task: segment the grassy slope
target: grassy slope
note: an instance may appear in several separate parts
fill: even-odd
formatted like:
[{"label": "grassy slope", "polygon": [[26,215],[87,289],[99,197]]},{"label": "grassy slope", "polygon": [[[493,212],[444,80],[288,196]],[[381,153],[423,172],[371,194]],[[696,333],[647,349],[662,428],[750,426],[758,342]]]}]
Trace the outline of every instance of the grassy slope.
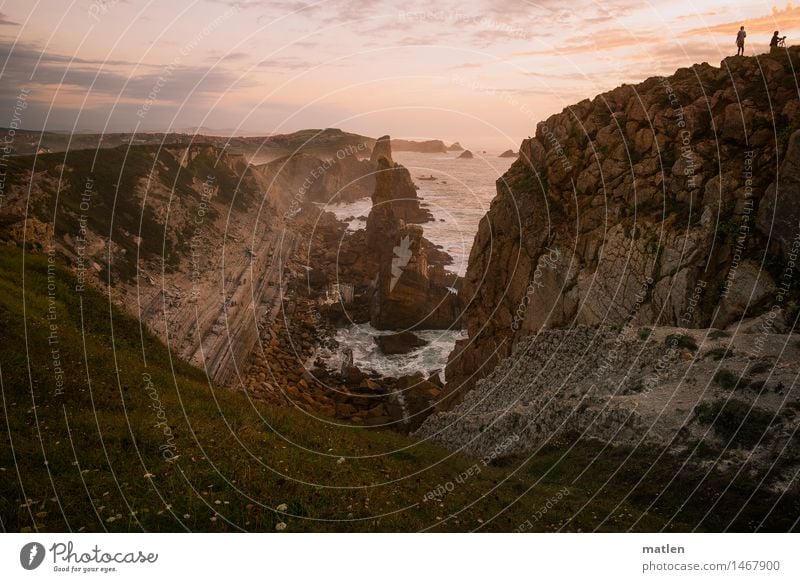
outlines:
[{"label": "grassy slope", "polygon": [[[476,529],[511,531],[530,519],[534,530],[554,530],[569,519],[566,530],[624,530],[638,520],[636,529],[725,529],[755,488],[751,481],[736,481],[721,501],[718,494],[730,480],[717,476],[687,500],[698,478],[683,472],[643,517],[643,513],[677,471],[677,460],[661,460],[641,485],[634,486],[658,453],[640,449],[626,462],[628,450],[602,451],[598,445],[584,445],[569,453],[563,443],[528,459],[503,459],[502,466],[481,466],[481,472],[458,485],[455,478],[476,463],[393,433],[332,426],[296,411],[255,405],[243,395],[208,385],[202,372],[170,358],[166,348],[146,333],[141,336],[138,322],[110,308],[107,299],[95,293],[75,294],[73,277],[59,269],[54,274],[59,355],[66,374],[63,395],[55,394],[49,334],[46,257],[25,256],[23,319],[22,255],[19,250],[0,249],[0,316],[3,442],[0,448],[0,518],[6,531],[92,531],[273,530],[279,521],[287,522],[287,531],[414,531],[426,528],[461,530]],[[787,530],[800,512],[797,498],[784,497],[773,510],[773,499],[760,491],[735,522],[732,529],[747,530],[768,514],[767,529]],[[179,461],[167,463],[157,450],[165,441],[142,376],[149,373],[175,438]],[[440,502],[421,502],[428,490],[452,482],[455,488]],[[535,521],[536,516],[564,485],[570,493]],[[703,517],[713,502],[720,501],[711,517]],[[337,463],[340,456],[370,456]],[[285,503],[287,516],[270,509]],[[110,312],[113,316],[113,343],[111,338]]]}]

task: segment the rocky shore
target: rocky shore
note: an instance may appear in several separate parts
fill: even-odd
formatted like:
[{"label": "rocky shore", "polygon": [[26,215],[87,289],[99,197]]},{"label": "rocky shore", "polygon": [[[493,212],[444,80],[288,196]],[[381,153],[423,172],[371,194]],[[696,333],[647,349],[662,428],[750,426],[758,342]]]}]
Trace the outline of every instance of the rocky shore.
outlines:
[{"label": "rocky shore", "polygon": [[351,364],[342,366],[340,370],[328,370],[322,362],[313,362],[313,356],[318,346],[325,345],[335,350],[340,348],[333,337],[334,328],[319,312],[315,301],[304,298],[284,300],[281,317],[263,322],[260,343],[253,356],[253,362],[243,378],[243,384],[250,397],[279,406],[293,406],[312,414],[360,426],[389,429],[405,432],[416,429],[432,411],[432,405],[441,395],[442,386],[437,375],[427,378],[420,374],[397,378],[385,378],[373,373],[366,373]]},{"label": "rocky shore", "polygon": [[442,385],[437,374],[387,378],[364,372],[347,362],[333,371],[313,357],[319,347],[344,352],[334,339],[336,327],[368,322],[380,330],[397,330],[396,334],[376,337],[382,350],[402,354],[421,346],[420,339],[406,329],[445,329],[457,326],[461,308],[457,293],[451,291],[459,286],[458,277],[444,269],[453,260],[424,237],[419,223],[430,220],[430,212],[423,208],[408,170],[392,161],[389,135],[378,139],[367,162],[374,171],[371,209],[364,230],[348,232],[343,221],[305,201],[291,220],[297,246],[283,270],[286,277],[280,313],[271,313],[261,321],[261,341],[243,382],[248,394],[275,404],[297,406],[306,411],[363,426],[385,427],[403,431],[416,429],[431,412],[441,395]]}]

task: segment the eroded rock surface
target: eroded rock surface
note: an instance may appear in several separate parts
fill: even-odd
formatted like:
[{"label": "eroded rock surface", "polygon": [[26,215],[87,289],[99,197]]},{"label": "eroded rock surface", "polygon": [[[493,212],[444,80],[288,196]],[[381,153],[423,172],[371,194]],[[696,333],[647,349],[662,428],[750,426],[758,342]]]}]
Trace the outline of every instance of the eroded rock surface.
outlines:
[{"label": "eroded rock surface", "polygon": [[419,436],[476,457],[490,455],[500,446],[502,455],[531,453],[565,435],[625,446],[654,445],[688,453],[692,463],[708,462],[707,449],[719,454],[718,467],[748,471],[773,466],[772,485],[779,487],[792,480],[800,464],[796,449],[796,429],[800,415],[800,391],[795,380],[800,369],[800,348],[794,335],[776,333],[774,328],[760,323],[748,327],[734,326],[728,330],[626,327],[622,329],[582,327],[546,330],[516,343],[514,351],[451,410],[430,416],[418,431]]},{"label": "eroded rock surface", "polygon": [[[720,69],[704,64],[682,69],[668,79],[655,77],[637,85],[626,85],[570,107],[539,124],[535,137],[522,141],[519,158],[497,183],[497,193],[475,239],[463,285],[464,321],[470,337],[458,343],[447,365],[447,391],[451,399],[441,407],[451,406],[508,355],[517,341],[539,330],[581,324],[619,324],[631,318],[638,325],[721,327],[768,309],[782,289],[779,281],[798,234],[798,184],[800,148],[800,113],[794,75],[800,50],[794,47],[784,54],[724,60]],[[796,298],[798,285],[795,280],[782,299]]]}]

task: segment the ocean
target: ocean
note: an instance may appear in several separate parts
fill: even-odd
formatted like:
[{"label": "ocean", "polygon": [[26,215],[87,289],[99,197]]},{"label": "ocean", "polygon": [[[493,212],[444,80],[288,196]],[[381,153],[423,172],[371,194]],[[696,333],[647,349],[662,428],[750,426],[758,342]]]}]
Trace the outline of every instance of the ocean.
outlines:
[{"label": "ocean", "polygon": [[[393,159],[409,169],[415,184],[419,187],[418,194],[434,217],[434,221],[423,224],[424,236],[451,255],[454,263],[447,269],[462,276],[465,272],[470,252],[478,226],[496,193],[495,182],[508,168],[515,159],[498,157],[498,152],[482,153],[474,152],[474,159],[456,159],[461,152],[451,152],[444,154],[426,154],[411,152],[394,152]],[[464,337],[462,330],[425,330],[414,333],[427,341],[428,345],[409,354],[386,356],[379,351],[372,337],[389,333],[377,330],[368,324],[354,324],[337,330],[336,338],[340,345],[338,352],[322,349],[310,359],[309,364],[319,357],[331,368],[338,368],[342,352],[349,347],[353,352],[354,362],[360,369],[373,371],[385,376],[400,376],[419,371],[429,374],[438,371],[444,380],[444,367],[457,339]],[[372,202],[366,198],[349,204],[321,205],[347,223],[349,231],[365,228],[365,221],[359,217],[368,215]],[[421,180],[431,176],[435,180]]]}]

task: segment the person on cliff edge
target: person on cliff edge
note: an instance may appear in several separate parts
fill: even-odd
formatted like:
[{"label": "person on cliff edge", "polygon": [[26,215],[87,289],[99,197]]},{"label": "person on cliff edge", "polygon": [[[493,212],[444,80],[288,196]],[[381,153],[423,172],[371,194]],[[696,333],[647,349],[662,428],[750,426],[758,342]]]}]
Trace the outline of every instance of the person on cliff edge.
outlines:
[{"label": "person on cliff edge", "polygon": [[737,34],[736,40],[737,50],[737,56],[744,56],[744,48],[746,33],[744,26],[741,26]]},{"label": "person on cliff edge", "polygon": [[779,31],[775,30],[773,36],[770,41],[770,52],[776,52],[786,39],[786,36],[780,37],[779,35]]}]

